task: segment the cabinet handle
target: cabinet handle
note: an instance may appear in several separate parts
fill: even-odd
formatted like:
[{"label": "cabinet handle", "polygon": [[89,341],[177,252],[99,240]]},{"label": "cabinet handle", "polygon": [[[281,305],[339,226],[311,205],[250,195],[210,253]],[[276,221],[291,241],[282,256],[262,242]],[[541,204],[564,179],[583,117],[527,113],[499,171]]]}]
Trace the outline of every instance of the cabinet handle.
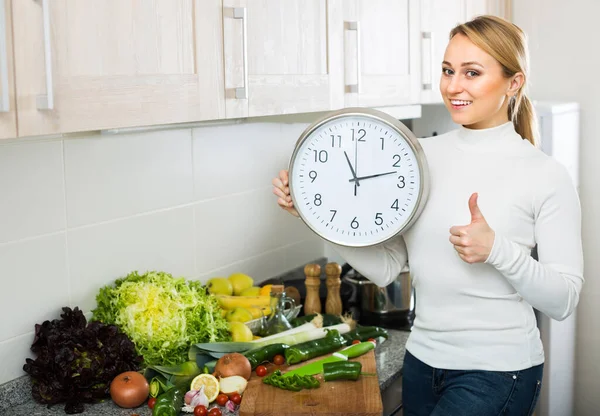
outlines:
[{"label": "cabinet handle", "polygon": [[247,33],[247,11],[246,7],[235,7],[233,10],[233,15],[234,19],[242,19],[242,34],[243,50],[244,82],[243,87],[239,87],[235,88],[236,99],[248,99],[248,66]]},{"label": "cabinet handle", "polygon": [[423,80],[422,87],[423,90],[432,90],[433,75],[434,45],[434,41],[433,32],[422,32],[422,40],[429,40],[429,63],[428,61],[429,68],[429,78],[427,81]]},{"label": "cabinet handle", "polygon": [[8,65],[7,42],[6,30],[7,31],[6,17],[5,0],[0,0],[0,82],[2,90],[2,94],[0,98],[0,112],[10,112],[9,91],[10,87],[8,83]]},{"label": "cabinet handle", "polygon": [[51,37],[50,30],[50,19],[49,0],[40,0],[42,5],[43,23],[44,47],[45,69],[46,91],[46,95],[38,95],[36,98],[37,106],[38,110],[54,110],[54,93],[53,88],[52,65]]},{"label": "cabinet handle", "polygon": [[356,84],[347,85],[347,91],[351,93],[361,93],[361,81],[360,83],[361,75],[361,45],[360,26],[358,21],[350,21],[346,22],[347,30],[351,30],[356,31],[357,47],[357,52],[356,56],[357,60],[357,79]]}]

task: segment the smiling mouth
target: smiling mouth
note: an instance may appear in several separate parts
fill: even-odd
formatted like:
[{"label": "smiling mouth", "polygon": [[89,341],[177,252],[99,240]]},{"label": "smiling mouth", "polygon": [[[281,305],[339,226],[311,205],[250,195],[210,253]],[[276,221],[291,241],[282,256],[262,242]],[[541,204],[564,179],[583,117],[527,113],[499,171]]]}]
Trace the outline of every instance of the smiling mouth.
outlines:
[{"label": "smiling mouth", "polygon": [[450,103],[455,107],[465,107],[473,103],[471,102],[473,101],[459,100],[450,100]]}]

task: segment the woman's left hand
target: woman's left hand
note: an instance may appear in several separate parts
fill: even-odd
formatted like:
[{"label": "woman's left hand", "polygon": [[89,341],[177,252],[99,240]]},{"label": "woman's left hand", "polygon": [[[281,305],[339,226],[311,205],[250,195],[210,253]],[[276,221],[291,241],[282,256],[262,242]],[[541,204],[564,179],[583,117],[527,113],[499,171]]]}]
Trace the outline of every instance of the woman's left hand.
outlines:
[{"label": "woman's left hand", "polygon": [[494,243],[495,233],[489,226],[477,204],[478,194],[474,192],[469,199],[468,203],[471,215],[471,224],[463,226],[454,226],[450,228],[450,235],[449,240],[453,245],[458,254],[462,260],[468,263],[481,263],[486,261],[490,254]]}]

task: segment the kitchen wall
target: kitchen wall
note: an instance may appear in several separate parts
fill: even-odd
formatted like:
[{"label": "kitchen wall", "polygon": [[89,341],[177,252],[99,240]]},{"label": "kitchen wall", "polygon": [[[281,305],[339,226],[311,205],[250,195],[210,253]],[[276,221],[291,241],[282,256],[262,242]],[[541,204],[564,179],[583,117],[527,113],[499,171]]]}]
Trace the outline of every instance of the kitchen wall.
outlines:
[{"label": "kitchen wall", "polygon": [[0,384],[23,375],[22,368],[33,340],[34,324],[59,317],[62,306],[79,307],[86,313],[95,307],[95,295],[100,287],[132,271],[163,270],[177,276],[201,280],[238,271],[249,273],[258,282],[323,256],[323,244],[299,221],[278,208],[270,185],[272,177],[286,166],[295,142],[308,122],[297,119],[265,121],[114,135],[88,134],[65,138],[0,141],[0,278],[3,286],[0,295]]},{"label": "kitchen wall", "polygon": [[567,2],[556,0],[531,0],[513,2],[513,21],[524,29],[529,36],[532,70],[532,95],[541,100],[549,99],[580,102],[581,108],[580,194],[583,214],[583,237],[586,281],[580,300],[577,317],[577,346],[575,380],[575,416],[597,415],[600,411],[600,398],[597,387],[600,369],[600,304],[597,300],[600,293],[600,256],[600,194],[595,183],[600,177],[600,139],[598,133],[600,129],[600,100],[600,85],[597,81],[600,64],[600,54],[592,41],[600,37],[600,28],[597,18],[600,14],[600,3],[596,0],[578,0]]}]

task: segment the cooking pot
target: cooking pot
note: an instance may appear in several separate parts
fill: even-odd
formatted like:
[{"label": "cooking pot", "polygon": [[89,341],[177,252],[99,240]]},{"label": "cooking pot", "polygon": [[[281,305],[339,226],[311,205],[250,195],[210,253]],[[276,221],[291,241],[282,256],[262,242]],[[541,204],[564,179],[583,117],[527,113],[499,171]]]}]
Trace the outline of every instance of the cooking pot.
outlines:
[{"label": "cooking pot", "polygon": [[384,315],[393,314],[404,315],[412,320],[415,310],[415,292],[411,282],[411,278],[409,268],[405,267],[393,282],[385,287],[379,287],[346,264],[342,268],[343,272],[343,276],[342,280],[354,286],[357,292],[357,300],[360,306],[361,312]]}]

